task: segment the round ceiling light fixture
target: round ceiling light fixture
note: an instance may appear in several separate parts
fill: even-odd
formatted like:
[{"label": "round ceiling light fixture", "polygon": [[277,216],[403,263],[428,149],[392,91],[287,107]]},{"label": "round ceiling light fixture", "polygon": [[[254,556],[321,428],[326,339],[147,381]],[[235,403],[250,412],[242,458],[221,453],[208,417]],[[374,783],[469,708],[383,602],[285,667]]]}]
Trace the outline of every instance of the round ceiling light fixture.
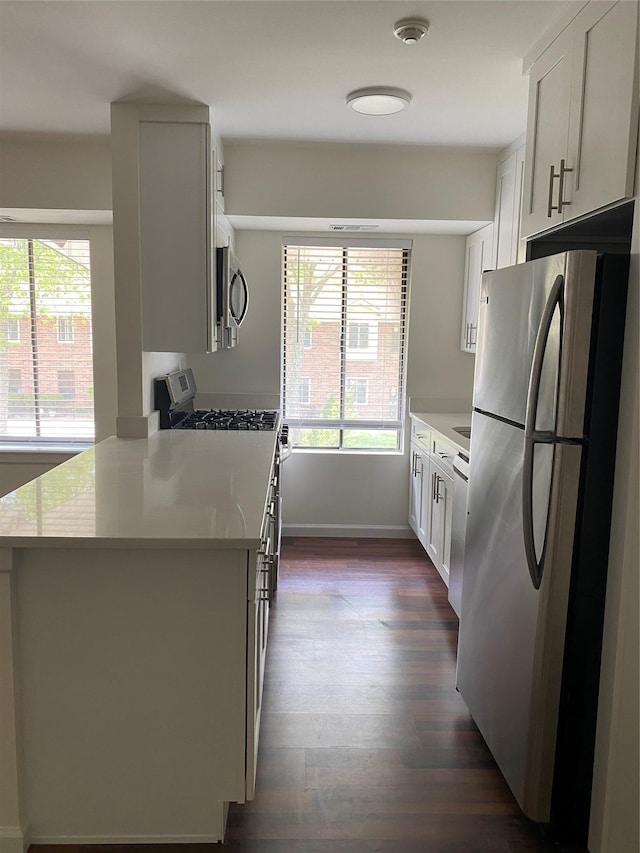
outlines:
[{"label": "round ceiling light fixture", "polygon": [[347,96],[346,103],[356,112],[367,115],[389,115],[399,112],[407,107],[411,101],[411,94],[405,90],[391,87],[369,87],[353,91]]},{"label": "round ceiling light fixture", "polygon": [[394,24],[394,35],[405,44],[410,45],[416,44],[427,34],[430,25],[428,21],[424,19],[402,19]]}]

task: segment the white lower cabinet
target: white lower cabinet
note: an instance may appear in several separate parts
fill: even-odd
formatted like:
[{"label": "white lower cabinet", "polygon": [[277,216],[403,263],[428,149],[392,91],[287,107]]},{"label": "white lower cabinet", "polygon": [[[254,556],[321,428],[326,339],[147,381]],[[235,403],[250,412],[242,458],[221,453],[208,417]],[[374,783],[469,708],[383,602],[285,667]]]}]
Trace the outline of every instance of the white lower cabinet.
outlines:
[{"label": "white lower cabinet", "polygon": [[262,548],[257,555],[249,554],[249,594],[247,618],[247,706],[246,781],[246,799],[252,799],[255,793],[255,783],[256,777],[265,665],[269,616],[269,555]]},{"label": "white lower cabinet", "polygon": [[430,489],[429,516],[430,516],[429,533],[426,550],[448,587],[451,539],[452,506],[453,492],[453,476],[431,458],[429,483]]},{"label": "white lower cabinet", "polygon": [[409,524],[448,587],[450,555],[453,501],[453,478],[452,461],[459,449],[437,431],[428,427],[417,418],[412,418],[409,489]]},{"label": "white lower cabinet", "polygon": [[409,524],[416,534],[423,547],[427,546],[429,515],[428,508],[429,451],[431,439],[431,432],[419,421],[412,419],[411,435],[409,509]]}]

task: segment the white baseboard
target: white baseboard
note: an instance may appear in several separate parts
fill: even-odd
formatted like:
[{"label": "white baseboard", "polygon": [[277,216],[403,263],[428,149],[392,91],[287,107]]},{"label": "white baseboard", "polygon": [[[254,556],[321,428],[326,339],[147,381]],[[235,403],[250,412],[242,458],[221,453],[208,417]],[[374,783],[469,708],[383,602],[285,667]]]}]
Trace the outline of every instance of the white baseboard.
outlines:
[{"label": "white baseboard", "polygon": [[[55,845],[69,845],[92,844],[96,845],[117,844],[171,844],[220,843],[223,839],[215,834],[171,835],[88,835],[70,836],[62,835],[58,836],[40,835],[31,837],[30,844]],[[19,853],[23,853],[22,848]]]},{"label": "white baseboard", "polygon": [[20,827],[10,827],[4,826],[0,828],[0,853],[25,853],[32,842],[28,829],[24,829]]},{"label": "white baseboard", "polygon": [[404,539],[415,538],[415,533],[406,525],[363,525],[319,524],[283,524],[282,535],[286,537],[326,537],[349,538],[399,538]]}]

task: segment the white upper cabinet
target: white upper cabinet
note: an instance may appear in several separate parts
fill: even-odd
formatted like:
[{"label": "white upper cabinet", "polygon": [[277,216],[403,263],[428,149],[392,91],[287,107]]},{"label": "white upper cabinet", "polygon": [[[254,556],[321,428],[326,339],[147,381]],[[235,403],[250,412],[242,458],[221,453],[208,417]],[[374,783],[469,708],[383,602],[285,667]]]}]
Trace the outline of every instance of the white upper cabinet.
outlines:
[{"label": "white upper cabinet", "polygon": [[595,2],[586,5],[532,66],[530,77],[522,224],[522,236],[530,236],[633,195],[638,109],[636,66],[638,4],[634,2]]},{"label": "white upper cabinet", "polygon": [[500,268],[509,266],[524,260],[524,247],[521,248],[519,239],[520,233],[525,146],[521,145],[507,157],[498,164],[496,176],[496,197],[493,234],[494,238],[492,260],[492,268]]},{"label": "white upper cabinet", "polygon": [[139,287],[141,298],[142,350],[147,351],[202,353],[215,351],[216,294],[215,289],[216,190],[216,156],[213,150],[209,108],[205,106],[114,104],[112,108],[112,126],[114,193],[114,244],[116,248],[116,275]]},{"label": "white upper cabinet", "polygon": [[475,353],[476,348],[477,328],[481,278],[483,271],[493,268],[493,225],[490,224],[468,236],[466,243],[466,252],[461,337],[461,349],[465,352]]}]

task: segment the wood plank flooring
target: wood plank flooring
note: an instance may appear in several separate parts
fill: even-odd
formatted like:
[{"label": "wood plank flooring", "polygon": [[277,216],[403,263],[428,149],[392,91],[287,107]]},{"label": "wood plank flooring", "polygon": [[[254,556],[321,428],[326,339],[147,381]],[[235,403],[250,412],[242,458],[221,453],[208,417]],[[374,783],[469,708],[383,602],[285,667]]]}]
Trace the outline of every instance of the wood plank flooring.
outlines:
[{"label": "wood plank flooring", "polygon": [[[446,588],[418,543],[412,540],[288,539],[283,544],[279,590],[271,611],[256,796],[250,804],[231,804],[225,845],[145,846],[150,853],[227,850],[231,853],[550,853],[564,850],[545,841],[542,829],[524,818],[454,687],[457,621],[447,601]],[[95,853],[96,847],[31,846],[31,853]],[[143,846],[108,846],[108,851],[140,851]]]}]

